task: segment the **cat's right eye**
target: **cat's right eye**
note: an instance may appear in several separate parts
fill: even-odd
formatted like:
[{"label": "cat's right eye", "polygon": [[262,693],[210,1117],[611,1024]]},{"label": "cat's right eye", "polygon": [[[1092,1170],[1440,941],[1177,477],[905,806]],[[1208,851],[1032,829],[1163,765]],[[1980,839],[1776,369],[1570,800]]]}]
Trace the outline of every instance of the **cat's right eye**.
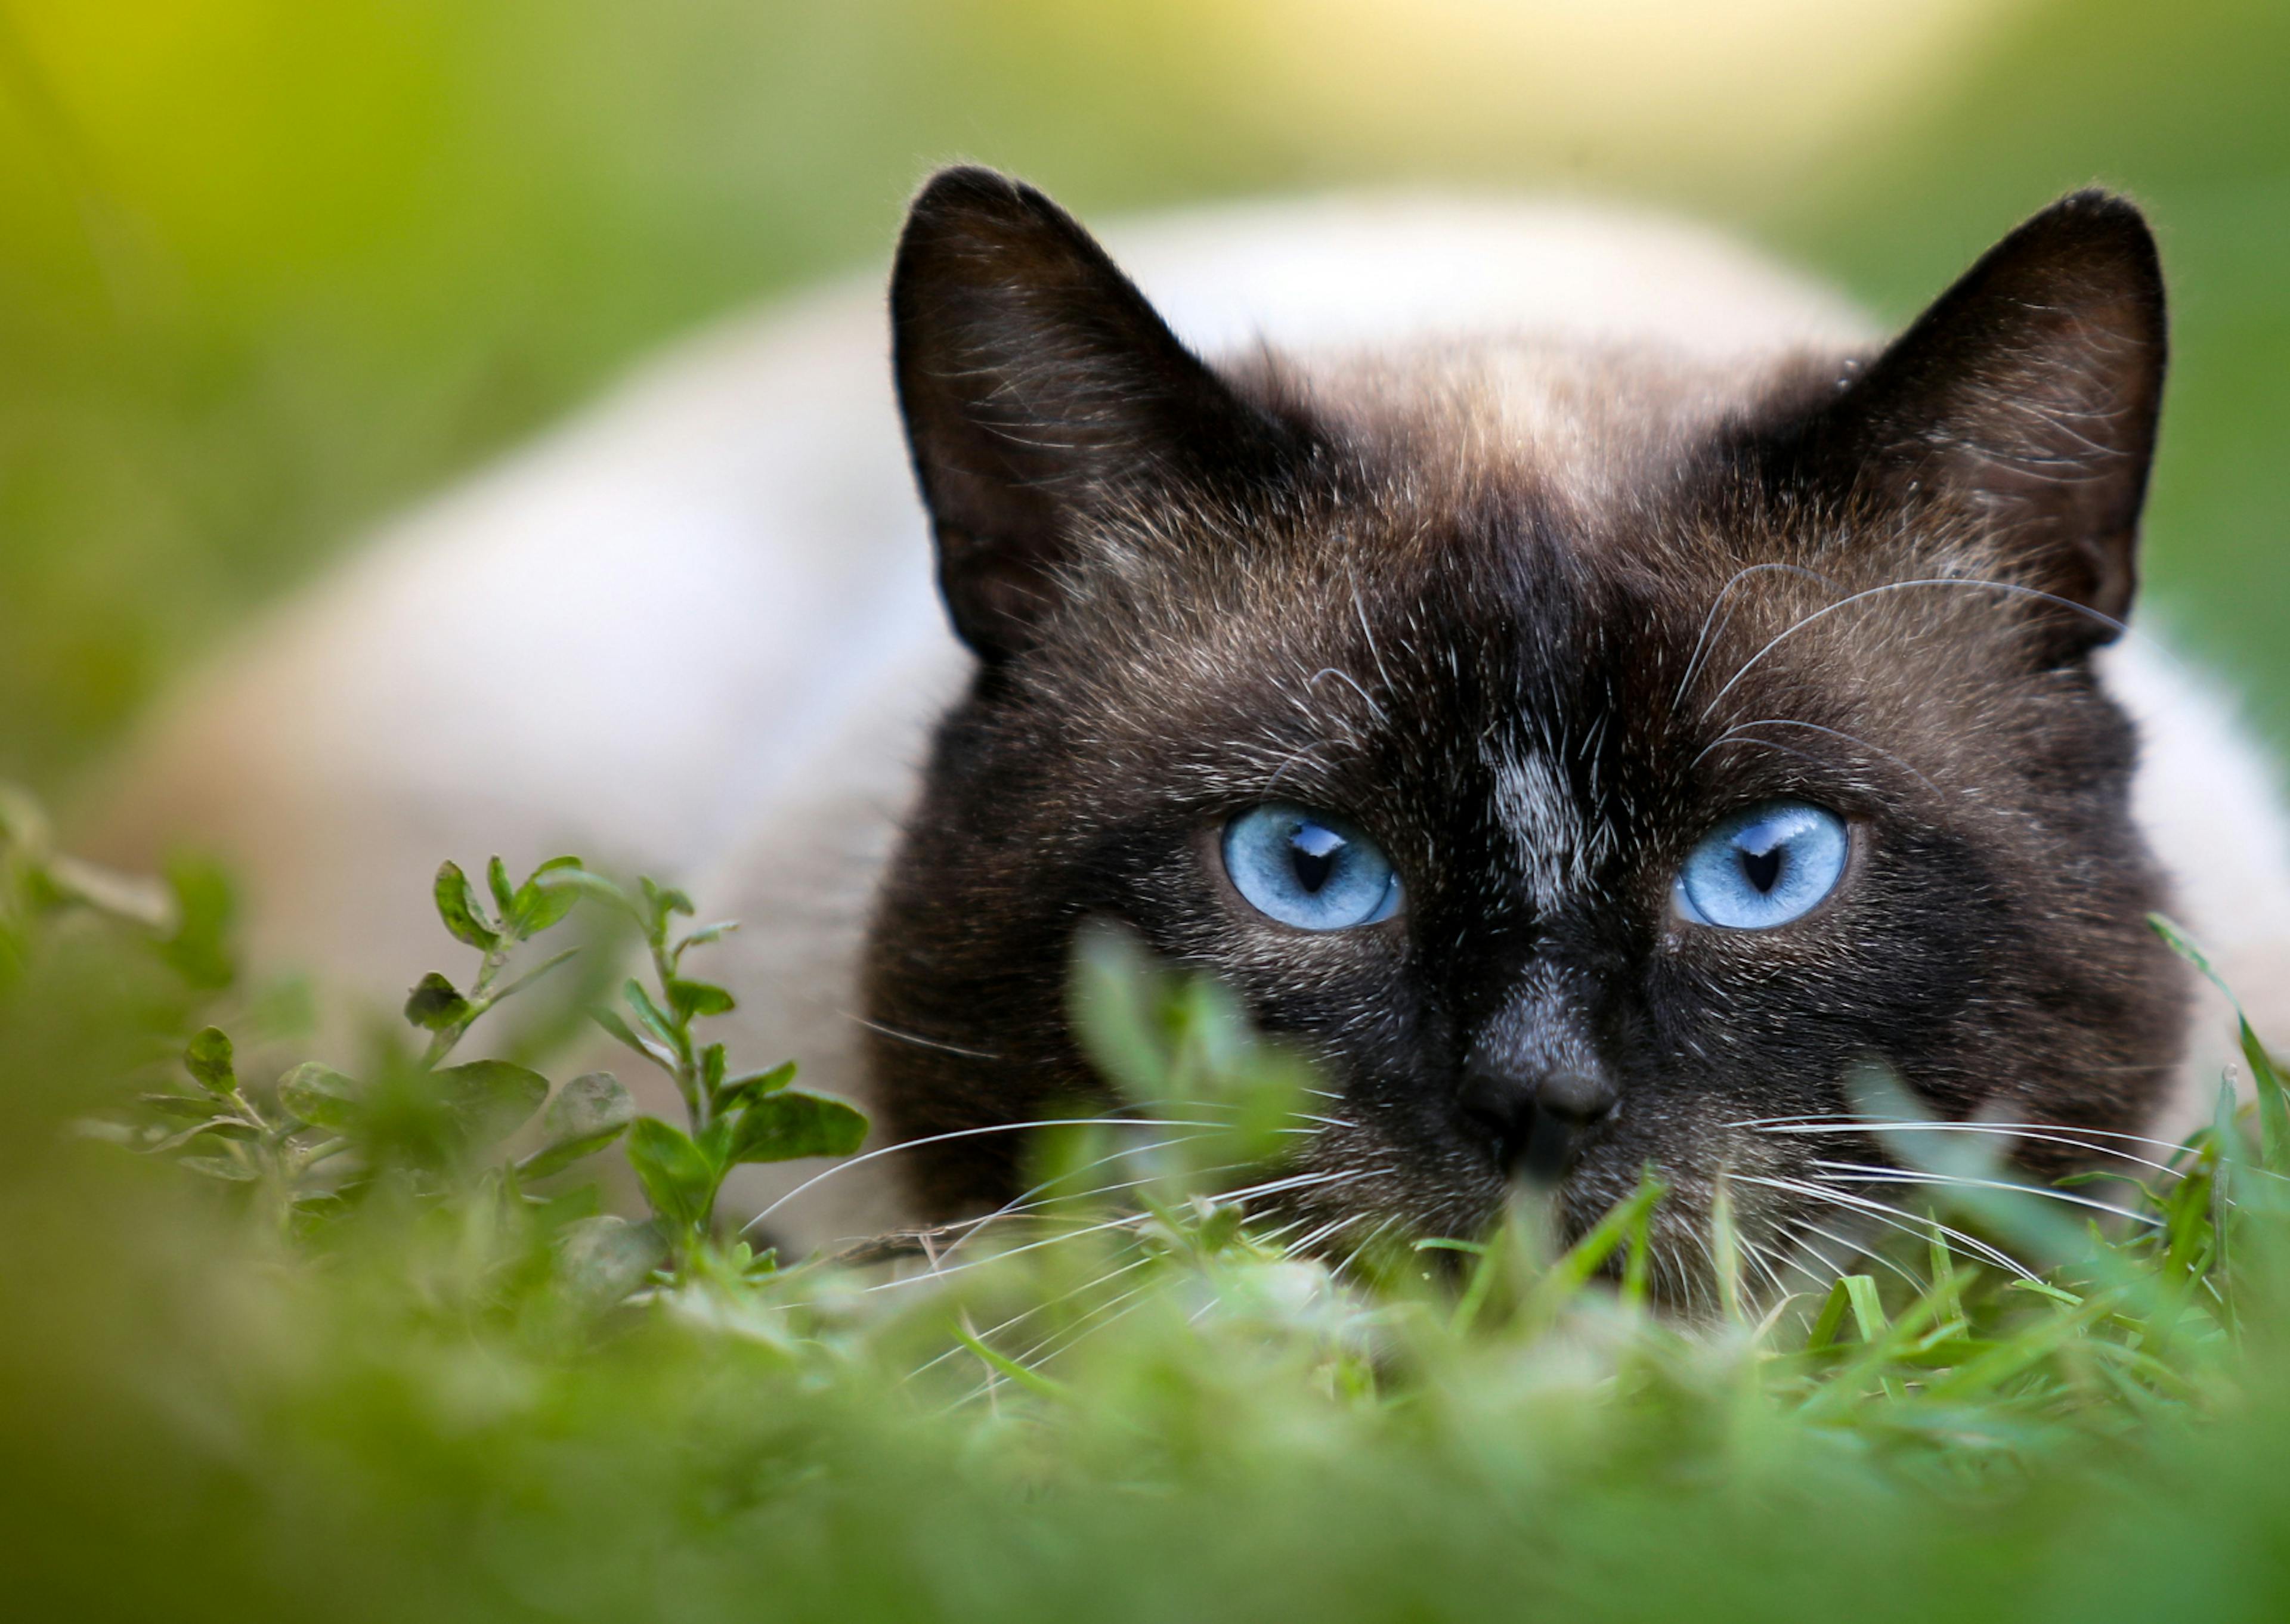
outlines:
[{"label": "cat's right eye", "polygon": [[1336,931],[1389,919],[1397,910],[1402,889],[1393,865],[1375,844],[1341,819],[1292,804],[1275,802],[1237,815],[1226,827],[1221,847],[1226,872],[1241,896],[1258,911],[1280,923],[1308,931]]}]

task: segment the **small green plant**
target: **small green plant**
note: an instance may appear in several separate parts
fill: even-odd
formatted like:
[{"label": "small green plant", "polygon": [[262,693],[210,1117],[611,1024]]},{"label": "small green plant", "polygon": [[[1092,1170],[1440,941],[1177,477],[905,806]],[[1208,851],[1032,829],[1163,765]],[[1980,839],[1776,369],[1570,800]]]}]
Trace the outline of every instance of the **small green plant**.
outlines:
[{"label": "small green plant", "polygon": [[[655,991],[631,976],[621,988],[626,1015],[607,1007],[592,1012],[598,1025],[671,1079],[686,1109],[684,1128],[651,1116],[636,1119],[630,1132],[628,1156],[653,1214],[652,1228],[675,1269],[685,1275],[721,1267],[736,1277],[768,1272],[777,1265],[773,1256],[754,1254],[744,1240],[717,1247],[717,1200],[725,1176],[737,1165],[853,1155],[869,1130],[865,1116],[841,1100],[791,1087],[797,1068],[791,1060],[761,1069],[733,1071],[725,1043],[700,1041],[694,1021],[732,1012],[737,1002],[725,988],[685,974],[685,956],[736,930],[735,922],[721,921],[679,932],[675,921],[693,916],[694,905],[684,892],[642,878],[634,892],[595,875],[562,869],[559,882],[578,886],[625,913],[635,922],[647,952]],[[623,1257],[643,1243],[631,1230],[616,1238],[614,1248]]]},{"label": "small green plant", "polygon": [[[209,1178],[249,1187],[284,1226],[330,1218],[381,1188],[433,1201],[476,1183],[508,1204],[547,1205],[524,1187],[606,1147],[635,1116],[634,1102],[609,1073],[578,1077],[551,1098],[548,1079],[528,1067],[501,1059],[451,1061],[453,1052],[477,1020],[570,959],[577,949],[561,951],[513,977],[508,972],[517,949],[561,922],[582,893],[551,883],[551,876],[579,869],[577,859],[555,859],[515,888],[497,858],[489,868],[497,913],[485,914],[462,871],[449,861],[439,869],[434,894],[447,930],[483,956],[466,994],[441,972],[425,973],[404,1001],[404,1018],[427,1038],[417,1055],[388,1051],[360,1077],[313,1060],[291,1067],[267,1090],[244,1084],[229,1036],[212,1024],[193,1035],[181,1055],[189,1084],[145,1092],[137,1100],[141,1114],[166,1125],[140,1133],[139,1148]],[[540,1145],[524,1158],[487,1163],[483,1158],[538,1114],[542,1117]]]},{"label": "small green plant", "polygon": [[[230,1037],[212,1025],[193,1035],[181,1056],[188,1084],[144,1092],[136,1103],[147,1127],[125,1131],[130,1143],[207,1178],[249,1187],[284,1226],[332,1219],[382,1186],[421,1200],[483,1199],[548,1212],[561,1223],[556,1247],[567,1275],[590,1295],[615,1301],[663,1268],[669,1282],[727,1272],[733,1279],[770,1272],[776,1261],[737,1241],[718,1245],[715,1206],[724,1176],[737,1164],[852,1155],[866,1134],[866,1118],[842,1100],[792,1088],[793,1063],[734,1074],[723,1043],[701,1043],[693,1023],[735,1007],[729,991],[684,973],[685,956],[736,928],[728,921],[676,934],[673,924],[693,910],[684,893],[644,878],[632,892],[569,856],[548,860],[516,884],[497,856],[486,867],[490,907],[460,867],[448,860],[437,872],[433,900],[446,931],[481,956],[465,988],[438,970],[423,974],[404,1002],[403,1016],[425,1039],[417,1053],[385,1052],[361,1077],[314,1060],[291,1067],[266,1091],[243,1085]],[[628,1014],[595,1010],[597,1023],[672,1078],[687,1111],[685,1128],[640,1113],[631,1094],[611,1072],[588,1072],[553,1092],[542,1073],[508,1060],[452,1058],[475,1024],[578,954],[570,947],[518,970],[523,949],[564,921],[584,898],[598,900],[637,922],[658,992],[630,977],[621,989]],[[592,1213],[534,1188],[625,1137],[630,1165],[653,1214],[645,1222]],[[512,1158],[496,1149],[539,1116],[538,1144]]]}]

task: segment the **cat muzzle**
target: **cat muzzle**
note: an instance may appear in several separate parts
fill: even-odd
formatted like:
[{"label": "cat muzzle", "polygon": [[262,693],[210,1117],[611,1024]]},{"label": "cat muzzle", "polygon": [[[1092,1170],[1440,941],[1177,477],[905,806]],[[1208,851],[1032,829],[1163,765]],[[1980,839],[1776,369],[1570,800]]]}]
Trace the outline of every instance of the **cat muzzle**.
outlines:
[{"label": "cat muzzle", "polygon": [[1529,1077],[1477,1070],[1467,1079],[1457,1099],[1465,1121],[1489,1139],[1499,1171],[1541,1186],[1556,1183],[1571,1170],[1591,1131],[1613,1115],[1620,1095],[1610,1079],[1588,1070],[1557,1070]]}]

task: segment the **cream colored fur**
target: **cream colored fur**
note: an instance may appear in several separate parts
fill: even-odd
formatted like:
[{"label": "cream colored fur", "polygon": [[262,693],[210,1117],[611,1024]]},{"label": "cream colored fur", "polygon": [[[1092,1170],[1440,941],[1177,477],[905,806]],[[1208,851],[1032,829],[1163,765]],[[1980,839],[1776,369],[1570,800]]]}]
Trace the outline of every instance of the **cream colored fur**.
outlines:
[{"label": "cream colored fur", "polygon": [[[120,769],[120,792],[95,838],[100,854],[137,861],[183,841],[220,850],[244,875],[260,958],[316,970],[348,1004],[388,1006],[450,949],[426,901],[439,859],[529,862],[561,851],[683,881],[712,915],[747,922],[711,966],[744,1000],[733,1052],[756,1064],[794,1054],[812,1084],[863,1098],[851,979],[871,884],[909,793],[928,726],[966,668],[934,600],[931,556],[891,397],[880,290],[871,276],[714,331],[656,363],[577,420],[387,528],[348,565],[285,606],[161,710]],[[1499,333],[1672,349],[1685,378],[1871,332],[1838,297],[1701,231],[1664,220],[1560,204],[1367,198],[1223,209],[1109,232],[1108,244],[1184,338],[1210,354],[1265,341],[1291,351],[1351,352]],[[2109,680],[2143,724],[2139,814],[2178,880],[2181,915],[2252,990],[2290,982],[2290,841],[2273,774],[2212,687],[2136,636],[2107,656]],[[893,1185],[864,1170],[835,1177],[773,1219],[802,1242],[883,1228],[899,1217]],[[1500,433],[1564,438],[1587,473],[1598,450],[1559,389],[1539,386],[1512,401]],[[2224,1056],[2221,1006],[2206,998],[2186,1100],[2207,1096]],[[742,1193],[759,1203],[815,1168],[759,1176]]]}]

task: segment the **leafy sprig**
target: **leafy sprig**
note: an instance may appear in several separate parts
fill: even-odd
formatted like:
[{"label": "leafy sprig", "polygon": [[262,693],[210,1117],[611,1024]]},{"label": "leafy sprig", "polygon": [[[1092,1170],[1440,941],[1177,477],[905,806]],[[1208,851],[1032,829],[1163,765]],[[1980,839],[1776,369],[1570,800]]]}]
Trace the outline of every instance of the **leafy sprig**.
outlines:
[{"label": "leafy sprig", "polygon": [[[701,1041],[694,1023],[733,1012],[737,1001],[728,989],[685,972],[686,954],[717,942],[737,928],[730,920],[679,931],[676,923],[696,913],[685,893],[644,877],[633,892],[592,873],[567,871],[556,882],[581,889],[617,908],[635,921],[646,948],[653,980],[651,988],[633,976],[621,985],[621,1008],[592,1011],[597,1025],[670,1078],[686,1109],[683,1128],[654,1116],[639,1116],[630,1130],[628,1156],[653,1216],[653,1225],[675,1269],[688,1275],[711,1260],[717,1200],[725,1178],[737,1165],[851,1156],[869,1131],[866,1116],[840,1099],[794,1088],[795,1063],[734,1072],[725,1043]],[[744,1243],[734,1242],[725,1257],[734,1273],[768,1272],[776,1260],[751,1255]]]},{"label": "leafy sprig", "polygon": [[182,1064],[195,1088],[145,1093],[140,1104],[175,1125],[141,1147],[207,1177],[260,1188],[283,1220],[333,1211],[393,1171],[432,1196],[467,1175],[473,1161],[542,1113],[542,1144],[527,1156],[483,1170],[508,1200],[532,1202],[521,1184],[559,1171],[607,1146],[635,1117],[634,1103],[617,1080],[600,1073],[575,1080],[552,1101],[548,1079],[530,1068],[498,1058],[447,1063],[476,1021],[568,960],[578,949],[560,951],[514,978],[503,979],[517,949],[564,919],[581,894],[550,879],[581,868],[577,858],[556,858],[513,889],[498,857],[489,866],[497,911],[488,914],[457,865],[444,863],[433,888],[439,914],[451,934],[483,955],[466,994],[441,972],[428,972],[412,989],[402,1012],[428,1040],[418,1058],[385,1058],[363,1078],[314,1060],[291,1067],[267,1094],[241,1086],[231,1039],[212,1025],[193,1036]]}]

